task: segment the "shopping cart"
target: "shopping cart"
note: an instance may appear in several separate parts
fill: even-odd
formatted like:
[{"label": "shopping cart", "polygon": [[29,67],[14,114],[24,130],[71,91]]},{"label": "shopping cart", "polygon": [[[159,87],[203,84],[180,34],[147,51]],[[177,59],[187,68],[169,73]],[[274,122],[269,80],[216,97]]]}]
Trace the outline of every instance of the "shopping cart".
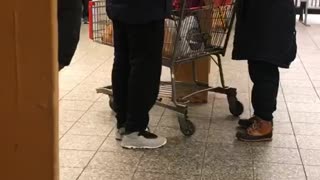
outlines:
[{"label": "shopping cart", "polygon": [[[175,2],[171,17],[165,20],[165,33],[163,53],[163,66],[169,67],[171,75],[171,81],[167,82],[161,82],[159,97],[156,103],[158,105],[177,112],[181,131],[184,135],[189,136],[195,132],[194,124],[188,119],[188,105],[190,102],[190,98],[200,93],[209,92],[213,92],[225,94],[227,98],[231,115],[238,116],[243,113],[243,107],[242,103],[238,101],[236,89],[225,85],[221,57],[225,55],[228,42],[235,17],[235,0],[197,0],[196,4],[194,0],[175,0]],[[91,3],[90,22],[91,29],[90,36],[95,42],[111,45],[113,44],[112,35],[112,23],[105,14],[105,1],[96,1]],[[196,62],[203,58],[201,57],[210,57],[214,63],[218,66],[220,75],[221,87],[210,87],[207,83],[199,82],[197,75]],[[176,80],[175,74],[177,66],[184,63],[191,63],[193,68],[193,83],[180,82]],[[110,99],[109,104],[113,109],[112,86],[105,86],[107,87],[98,88],[96,92],[109,95]],[[186,89],[193,91],[182,96],[178,96],[177,92]]]}]

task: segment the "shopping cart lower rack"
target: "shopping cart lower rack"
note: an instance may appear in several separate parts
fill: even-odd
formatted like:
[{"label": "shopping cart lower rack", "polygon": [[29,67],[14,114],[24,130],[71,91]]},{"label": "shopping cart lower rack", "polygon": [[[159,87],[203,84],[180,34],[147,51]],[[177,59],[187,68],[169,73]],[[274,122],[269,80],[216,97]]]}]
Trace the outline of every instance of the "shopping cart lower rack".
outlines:
[{"label": "shopping cart lower rack", "polygon": [[[200,93],[207,92],[212,92],[225,94],[227,98],[231,115],[238,116],[243,113],[243,104],[237,100],[237,89],[225,86],[221,56],[225,55],[226,50],[232,27],[234,22],[235,16],[234,0],[206,0],[202,1],[186,0],[180,0],[177,6],[177,1],[175,1],[175,7],[170,18],[165,21],[165,39],[163,51],[163,66],[170,68],[171,77],[171,81],[167,82],[161,82],[159,97],[156,103],[158,105],[177,112],[181,131],[184,135],[189,136],[195,132],[195,128],[192,122],[188,118],[188,110],[189,98]],[[109,45],[113,45],[112,34],[112,23],[105,14],[105,1],[95,1],[91,3],[90,20],[90,35],[93,40],[97,42]],[[221,87],[210,87],[207,83],[199,82],[197,75],[196,62],[203,58],[200,57],[210,57],[214,63],[218,66],[220,75]],[[193,68],[193,83],[178,82],[175,77],[176,66],[183,63],[191,63]],[[96,92],[105,94],[110,97],[109,105],[113,108],[112,85],[98,88]],[[182,97],[178,97],[177,92],[181,89],[192,91]]]}]

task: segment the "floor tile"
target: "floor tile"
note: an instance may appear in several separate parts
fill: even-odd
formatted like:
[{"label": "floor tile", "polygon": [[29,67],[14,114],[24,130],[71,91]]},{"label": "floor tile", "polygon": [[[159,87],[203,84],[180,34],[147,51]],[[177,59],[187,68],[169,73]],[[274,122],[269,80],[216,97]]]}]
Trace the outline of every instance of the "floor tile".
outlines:
[{"label": "floor tile", "polygon": [[59,122],[59,135],[61,136],[65,134],[75,123],[76,122],[69,122],[65,121],[67,122],[61,121],[63,122]]},{"label": "floor tile", "polygon": [[316,136],[320,136],[320,130],[319,132],[320,126],[320,124],[301,123],[293,123],[294,131],[295,129],[295,134],[300,135],[305,135]]},{"label": "floor tile", "polygon": [[68,150],[60,150],[60,167],[77,168],[84,168],[88,163],[93,156],[95,152],[93,151],[86,151]]},{"label": "floor tile", "polygon": [[138,172],[134,174],[133,180],[200,180],[200,176],[181,175],[174,174],[170,174],[154,173],[152,173],[142,172]]},{"label": "floor tile", "polygon": [[293,112],[301,112],[320,113],[320,103],[286,103],[288,104],[288,108],[291,114],[292,111]]},{"label": "floor tile", "polygon": [[133,173],[137,167],[140,159],[143,153],[143,152],[138,153],[140,154],[130,154],[114,152],[98,152],[93,158],[89,165],[88,166],[89,169],[98,169],[108,171],[115,171],[119,170],[124,171],[129,173]]},{"label": "floor tile", "polygon": [[320,166],[320,150],[311,150],[301,149],[300,151],[304,165],[316,166]]},{"label": "floor tile", "polygon": [[237,140],[236,135],[236,130],[231,131],[221,130],[214,129],[210,129],[209,133],[208,140],[209,143],[226,144],[247,144],[243,142]]},{"label": "floor tile", "polygon": [[[113,170],[97,169],[91,169],[87,168],[82,174],[79,179],[80,180],[131,180],[133,175],[133,172],[121,172]],[[121,169],[120,167],[119,169]]]},{"label": "floor tile", "polygon": [[89,101],[95,101],[101,97],[101,94],[97,94],[94,89],[92,90],[82,90],[77,88],[73,90],[65,96],[64,95],[63,99],[68,100],[72,100]]},{"label": "floor tile", "polygon": [[316,123],[320,124],[320,113],[301,112],[292,112],[290,113],[291,121],[294,123]]},{"label": "floor tile", "polygon": [[[180,128],[178,118],[178,116],[162,116],[161,120],[159,124],[160,127],[167,127]],[[209,117],[190,117],[189,120],[195,124],[196,129],[208,129],[210,124],[211,118]]]},{"label": "floor tile", "polygon": [[100,146],[99,152],[116,152],[131,155],[140,155],[142,151],[140,150],[131,150],[125,149],[120,146],[121,142],[122,141],[118,141],[114,139],[116,138],[114,137],[109,136],[104,142],[101,147]]},{"label": "floor tile", "polygon": [[275,121],[274,123],[274,127],[273,132],[275,134],[293,134],[292,124],[290,122],[286,123],[288,122],[279,122]]},{"label": "floor tile", "polygon": [[68,133],[74,135],[84,135],[103,136],[107,137],[114,127],[115,126],[114,123],[109,123],[99,124],[88,122],[77,122],[69,131]]},{"label": "floor tile", "polygon": [[209,159],[205,159],[205,162],[203,171],[203,175],[202,179],[205,180],[218,180],[222,179],[231,180],[248,180],[253,179],[253,162],[251,161],[240,161],[226,160],[222,160],[207,158]]},{"label": "floor tile", "polygon": [[305,166],[306,173],[308,178],[308,180],[319,180],[320,178],[320,166]]},{"label": "floor tile", "polygon": [[252,155],[255,161],[257,162],[274,163],[278,163],[291,164],[300,165],[301,163],[299,152],[297,149],[276,148],[266,147],[253,147],[253,153]]},{"label": "floor tile", "polygon": [[155,131],[156,134],[160,136],[166,137],[170,139],[182,139],[188,141],[194,141],[205,142],[207,141],[208,131],[209,130],[196,129],[195,133],[192,136],[188,137],[184,136],[180,130],[181,129],[176,128],[162,127],[158,127]]},{"label": "floor tile", "polygon": [[290,134],[273,134],[273,138],[272,141],[260,142],[255,142],[250,144],[253,146],[271,147],[278,148],[292,148],[296,149],[297,147],[297,145],[296,140],[294,135]]},{"label": "floor tile", "polygon": [[304,149],[315,149],[320,150],[320,136],[311,136],[297,135],[297,138],[296,136],[299,146],[299,148]]},{"label": "floor tile", "polygon": [[296,165],[280,164],[260,163],[254,163],[255,180],[306,180],[306,178],[303,167],[302,165]]},{"label": "floor tile", "polygon": [[288,112],[285,112],[277,111],[273,114],[274,116],[274,121],[279,122],[290,122],[290,120]]},{"label": "floor tile", "polygon": [[285,94],[285,98],[286,102],[293,103],[319,103],[320,101],[317,95],[316,94],[310,95],[305,95],[289,94]]},{"label": "floor tile", "polygon": [[108,103],[106,102],[102,102],[96,101],[98,102],[95,102],[91,108],[90,107],[89,111],[102,111],[111,112],[109,113],[113,112],[110,107]]},{"label": "floor tile", "polygon": [[113,113],[108,112],[104,111],[89,111],[84,114],[79,121],[80,122],[92,123],[97,124],[115,123],[116,121],[116,120]]},{"label": "floor tile", "polygon": [[206,158],[204,159],[212,159],[229,160],[248,161],[254,160],[253,159],[252,154],[252,150],[250,146],[249,145],[239,144],[229,144],[231,145],[223,144],[219,144],[211,143],[209,144],[208,144],[206,152]]},{"label": "floor tile", "polygon": [[90,136],[76,135],[72,135],[66,134],[60,141],[60,149],[78,150],[97,151],[98,149],[105,139],[105,137],[103,136]]},{"label": "floor tile", "polygon": [[59,112],[59,121],[74,122],[80,119],[81,115],[82,117],[85,112],[86,111],[80,111],[64,110],[63,108],[63,110]]},{"label": "floor tile", "polygon": [[60,168],[60,180],[77,180],[78,177],[83,170],[82,168]]},{"label": "floor tile", "polygon": [[84,101],[68,100],[61,100],[59,104],[60,106],[60,111],[65,110],[74,110],[85,111],[89,109],[89,107],[94,103],[90,101]]}]

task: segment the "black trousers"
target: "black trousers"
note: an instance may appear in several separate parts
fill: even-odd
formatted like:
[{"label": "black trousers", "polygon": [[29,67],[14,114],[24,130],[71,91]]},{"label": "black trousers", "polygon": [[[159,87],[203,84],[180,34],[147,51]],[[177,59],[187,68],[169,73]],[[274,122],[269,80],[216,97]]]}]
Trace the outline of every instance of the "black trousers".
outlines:
[{"label": "black trousers", "polygon": [[58,47],[59,65],[59,69],[61,69],[65,66],[69,65],[76,50],[79,41],[81,22],[81,2],[77,0],[73,1],[67,0],[59,0],[58,7]]},{"label": "black trousers", "polygon": [[159,86],[161,73],[162,59],[162,51],[164,35],[164,20],[152,22],[145,24],[133,25],[113,20],[114,36],[115,58],[112,73],[112,81],[114,100],[114,107],[116,112],[117,124],[118,128],[125,127],[127,133],[139,131],[143,131],[147,128],[149,121],[149,112],[155,103],[159,92]]},{"label": "black trousers", "polygon": [[258,61],[250,60],[248,61],[249,67],[249,71],[250,77],[253,83],[252,96],[252,103],[254,110],[254,115],[259,117],[264,120],[271,121],[273,120],[273,113],[277,107],[277,98],[279,86],[279,71],[278,66],[264,62]]},{"label": "black trousers", "polygon": [[88,7],[89,9],[89,0],[82,0],[83,8],[83,9],[82,13],[83,11],[82,16],[84,18],[88,18],[89,14]]}]

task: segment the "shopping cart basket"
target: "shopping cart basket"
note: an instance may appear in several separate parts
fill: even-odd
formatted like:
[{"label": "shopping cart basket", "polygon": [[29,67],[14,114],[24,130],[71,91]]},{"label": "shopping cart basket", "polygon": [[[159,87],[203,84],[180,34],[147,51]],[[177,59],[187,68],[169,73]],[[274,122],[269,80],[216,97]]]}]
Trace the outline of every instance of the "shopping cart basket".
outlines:
[{"label": "shopping cart basket", "polygon": [[[243,107],[242,103],[238,101],[236,89],[225,85],[221,57],[225,55],[227,46],[235,16],[234,0],[197,0],[198,4],[191,0],[180,0],[179,2],[175,1],[175,5],[170,18],[166,19],[165,24],[165,33],[162,65],[170,68],[171,77],[171,81],[167,82],[161,82],[160,87],[160,91],[158,100],[156,104],[171,110],[175,111],[179,114],[178,118],[181,131],[184,135],[189,136],[195,132],[195,128],[192,122],[188,118],[188,105],[192,96],[205,92],[214,92],[224,94],[227,96],[230,111],[233,116],[240,116],[243,112]],[[91,11],[90,24],[91,28],[90,33],[91,38],[96,42],[111,45],[113,44],[112,35],[112,23],[107,17],[105,13],[105,1],[96,1],[91,3]],[[218,66],[220,75],[221,87],[210,87],[207,83],[199,82],[197,75],[196,62],[202,57],[210,57],[214,63]],[[175,72],[178,65],[184,63],[191,63],[193,68],[193,83],[178,82],[175,77]],[[110,99],[109,104],[113,109],[112,86],[105,86],[107,87],[98,88],[97,92],[109,95]],[[188,89],[193,91],[181,97],[176,93],[181,89]]]}]

